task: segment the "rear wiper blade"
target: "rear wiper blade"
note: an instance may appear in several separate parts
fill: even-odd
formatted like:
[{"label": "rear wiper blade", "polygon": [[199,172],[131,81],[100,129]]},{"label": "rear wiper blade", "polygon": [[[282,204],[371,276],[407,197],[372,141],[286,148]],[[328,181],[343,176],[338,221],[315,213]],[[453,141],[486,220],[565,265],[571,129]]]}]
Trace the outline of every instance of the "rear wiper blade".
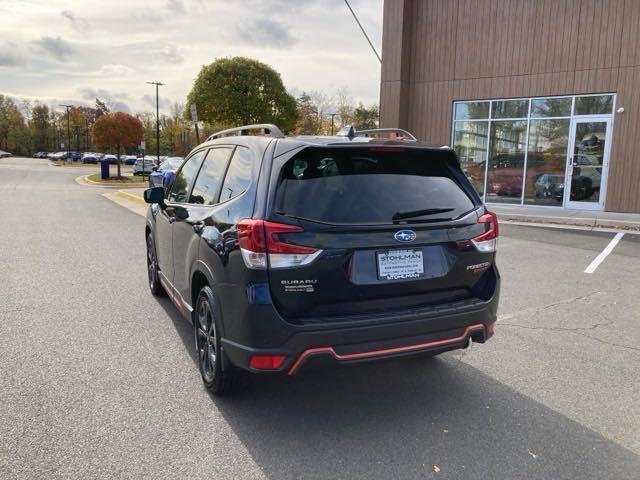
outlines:
[{"label": "rear wiper blade", "polygon": [[423,216],[434,215],[442,213],[450,212],[455,210],[455,208],[430,208],[432,209],[427,209],[412,211],[402,212],[398,212],[393,215],[392,218],[393,221]]}]

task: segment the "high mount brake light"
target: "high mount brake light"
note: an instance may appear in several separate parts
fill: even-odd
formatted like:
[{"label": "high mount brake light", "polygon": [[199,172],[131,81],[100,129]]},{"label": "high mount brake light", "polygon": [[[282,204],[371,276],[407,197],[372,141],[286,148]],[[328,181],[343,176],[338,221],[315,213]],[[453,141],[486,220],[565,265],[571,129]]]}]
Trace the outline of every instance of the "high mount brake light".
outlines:
[{"label": "high mount brake light", "polygon": [[246,219],[240,221],[237,226],[239,246],[246,266],[255,269],[265,269],[268,265],[272,268],[285,268],[305,265],[310,263],[323,251],[315,248],[287,243],[280,238],[280,234],[295,233],[300,233],[304,231],[301,227],[287,224],[283,224],[261,220]]},{"label": "high mount brake light", "polygon": [[478,219],[478,223],[483,224],[487,224],[487,228],[485,232],[467,241],[461,241],[457,242],[458,248],[464,250],[474,247],[479,251],[485,253],[491,253],[496,251],[497,239],[499,235],[499,227],[497,215],[489,210]]}]

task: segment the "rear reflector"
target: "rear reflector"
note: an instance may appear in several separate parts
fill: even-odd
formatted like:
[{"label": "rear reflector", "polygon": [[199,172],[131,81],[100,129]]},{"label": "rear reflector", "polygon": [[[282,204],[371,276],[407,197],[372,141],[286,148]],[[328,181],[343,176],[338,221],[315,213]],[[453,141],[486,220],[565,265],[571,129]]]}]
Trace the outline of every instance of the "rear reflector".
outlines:
[{"label": "rear reflector", "polygon": [[239,221],[237,228],[239,244],[246,267],[257,269],[264,269],[268,265],[272,268],[284,268],[305,265],[310,263],[323,251],[315,248],[287,243],[280,238],[280,234],[295,233],[300,233],[304,231],[300,226],[270,222],[262,220],[247,219]]},{"label": "rear reflector", "polygon": [[254,355],[250,358],[249,367],[258,370],[276,370],[280,368],[283,364],[286,358],[284,355]]}]

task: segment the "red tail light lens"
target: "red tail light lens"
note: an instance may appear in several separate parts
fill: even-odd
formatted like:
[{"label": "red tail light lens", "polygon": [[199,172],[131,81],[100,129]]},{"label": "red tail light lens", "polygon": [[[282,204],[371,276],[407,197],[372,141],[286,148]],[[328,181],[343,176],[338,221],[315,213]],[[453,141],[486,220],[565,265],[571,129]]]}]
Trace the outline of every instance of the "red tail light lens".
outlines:
[{"label": "red tail light lens", "polygon": [[486,213],[479,218],[478,223],[484,224],[488,224],[487,230],[482,234],[472,239],[472,242],[479,251],[488,253],[497,251],[496,250],[497,239],[499,235],[499,227],[497,215],[492,212],[486,211]]},{"label": "red tail light lens", "polygon": [[280,235],[290,233],[300,233],[304,231],[301,227],[287,224],[283,224],[261,220],[246,219],[239,222],[237,226],[239,244],[246,265],[250,268],[267,268],[267,262],[273,268],[283,268],[304,265],[314,260],[322,251],[315,248],[287,243],[281,240]]},{"label": "red tail light lens", "polygon": [[259,370],[276,370],[280,368],[283,364],[286,358],[284,355],[253,355],[250,359],[249,366],[254,369]]}]

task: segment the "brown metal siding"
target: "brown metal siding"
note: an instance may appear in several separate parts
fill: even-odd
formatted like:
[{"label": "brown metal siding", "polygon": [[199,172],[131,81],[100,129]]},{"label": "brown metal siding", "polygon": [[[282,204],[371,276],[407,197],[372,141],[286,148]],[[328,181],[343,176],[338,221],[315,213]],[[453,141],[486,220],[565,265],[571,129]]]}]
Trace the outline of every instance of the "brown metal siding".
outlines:
[{"label": "brown metal siding", "polygon": [[615,114],[606,208],[613,211],[640,212],[640,163],[636,138],[640,132],[640,0],[385,0],[383,34],[383,59],[381,97],[381,125],[410,128],[421,138],[448,144],[451,137],[452,105],[454,100],[556,95],[607,92],[617,92],[617,105],[625,108],[624,114]]}]

